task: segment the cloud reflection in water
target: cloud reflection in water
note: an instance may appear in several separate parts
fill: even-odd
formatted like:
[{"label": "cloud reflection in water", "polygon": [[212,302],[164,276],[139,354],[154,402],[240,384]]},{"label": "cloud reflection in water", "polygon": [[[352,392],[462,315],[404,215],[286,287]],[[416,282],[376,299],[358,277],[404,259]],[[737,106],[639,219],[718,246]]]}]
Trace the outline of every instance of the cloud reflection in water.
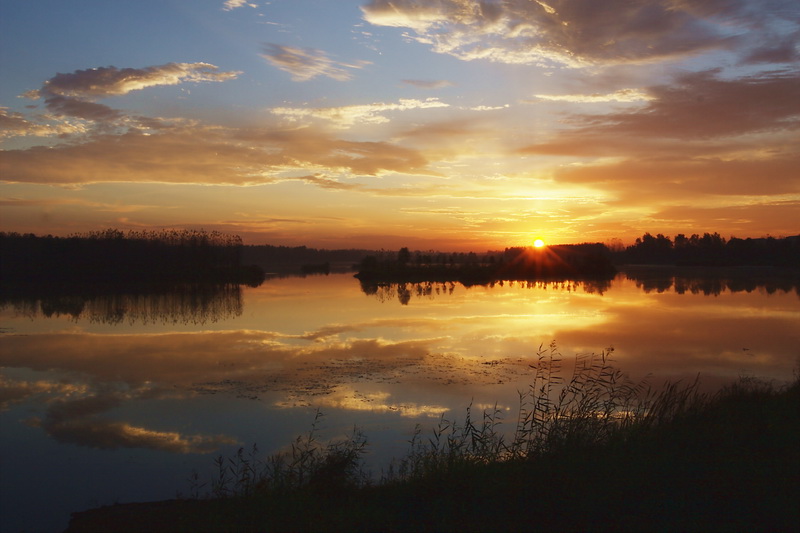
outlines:
[{"label": "cloud reflection in water", "polygon": [[363,294],[350,276],[275,280],[248,292],[246,311],[231,322],[179,332],[167,324],[150,329],[135,325],[102,329],[92,323],[72,322],[67,330],[55,319],[52,330],[41,331],[10,320],[11,332],[0,335],[0,364],[7,369],[24,369],[56,375],[52,380],[3,378],[0,401],[6,407],[16,402],[39,399],[44,404],[44,413],[32,422],[59,441],[100,448],[137,447],[183,453],[203,453],[241,438],[240,434],[185,434],[183,430],[124,420],[123,407],[141,404],[146,400],[190,402],[216,395],[255,401],[268,410],[314,407],[415,418],[435,417],[448,410],[461,409],[471,401],[513,410],[517,391],[526,388],[537,347],[555,339],[568,367],[575,353],[598,352],[612,345],[620,367],[637,378],[653,373],[657,378],[703,375],[706,380],[734,378],[744,372],[768,378],[787,375],[794,363],[791,346],[799,345],[797,299],[784,291],[768,292],[733,290],[730,284],[689,284],[693,287],[722,287],[714,296],[680,290],[687,282],[618,277],[603,295],[571,284],[537,284],[517,283],[467,288],[457,285],[445,291],[415,291],[407,305]]}]

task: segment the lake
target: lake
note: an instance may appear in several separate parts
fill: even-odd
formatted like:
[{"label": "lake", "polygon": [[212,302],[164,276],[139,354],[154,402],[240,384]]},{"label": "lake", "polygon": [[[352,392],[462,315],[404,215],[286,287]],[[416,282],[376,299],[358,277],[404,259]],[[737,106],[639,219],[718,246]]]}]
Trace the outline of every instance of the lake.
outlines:
[{"label": "lake", "polygon": [[363,286],[349,273],[301,277],[274,277],[256,288],[231,287],[200,291],[54,297],[48,301],[5,298],[0,309],[0,505],[3,531],[56,531],[65,529],[71,512],[113,503],[164,499],[190,495],[192,471],[209,481],[215,473],[213,458],[257,445],[263,455],[287,447],[295,437],[309,431],[318,408],[324,416],[320,428],[322,438],[338,438],[359,427],[367,436],[370,451],[365,460],[376,478],[392,457],[404,456],[417,423],[425,435],[441,418],[462,419],[466,410],[500,409],[512,430],[519,394],[529,384],[538,353],[554,342],[567,374],[576,354],[608,352],[621,371],[659,387],[666,380],[694,380],[699,374],[701,387],[712,390],[743,375],[781,382],[791,380],[800,360],[800,289],[797,272],[776,277],[773,271],[739,269],[720,272],[640,268],[627,270],[608,282],[519,282],[467,287],[457,283]]}]

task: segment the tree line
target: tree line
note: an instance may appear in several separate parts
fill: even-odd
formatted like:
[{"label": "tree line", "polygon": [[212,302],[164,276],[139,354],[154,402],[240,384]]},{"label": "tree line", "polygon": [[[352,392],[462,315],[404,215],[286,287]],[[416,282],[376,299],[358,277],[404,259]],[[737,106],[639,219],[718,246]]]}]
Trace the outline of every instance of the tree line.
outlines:
[{"label": "tree line", "polygon": [[636,239],[633,245],[612,252],[613,260],[619,264],[655,264],[685,266],[771,266],[800,268],[800,235],[781,238],[768,237],[743,239],[734,237],[726,240],[718,233],[693,234],[688,237],[681,233],[672,238],[659,233],[654,236],[646,232],[642,237]]},{"label": "tree line", "polygon": [[366,283],[393,282],[458,281],[465,285],[489,283],[500,280],[570,279],[611,279],[616,272],[607,247],[600,243],[586,243],[582,244],[552,246],[542,250],[523,247],[507,248],[503,251],[489,252],[479,255],[471,252],[466,254],[411,253],[405,246],[397,252],[366,256],[360,263],[356,277]]},{"label": "tree line", "polygon": [[236,283],[259,284],[263,279],[263,271],[257,267],[245,267],[242,263],[242,242],[239,236],[198,230],[128,231],[109,229],[62,237],[0,232],[0,269],[3,287],[31,284],[45,284],[54,286],[68,284],[108,285],[138,283]]},{"label": "tree line", "polygon": [[366,256],[376,252],[362,249],[341,249],[331,250],[312,248],[305,246],[259,245],[245,245],[242,252],[244,260],[247,264],[256,264],[272,272],[310,273],[331,271],[331,265],[342,265],[349,268],[356,264]]}]

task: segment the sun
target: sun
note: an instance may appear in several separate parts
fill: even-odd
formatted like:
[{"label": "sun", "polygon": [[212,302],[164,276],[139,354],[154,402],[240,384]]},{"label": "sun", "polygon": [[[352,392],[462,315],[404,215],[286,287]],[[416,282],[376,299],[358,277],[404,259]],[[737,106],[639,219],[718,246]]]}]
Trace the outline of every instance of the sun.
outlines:
[{"label": "sun", "polygon": [[537,248],[541,248],[545,246],[545,244],[543,240],[541,239],[536,239],[533,244],[534,247]]}]

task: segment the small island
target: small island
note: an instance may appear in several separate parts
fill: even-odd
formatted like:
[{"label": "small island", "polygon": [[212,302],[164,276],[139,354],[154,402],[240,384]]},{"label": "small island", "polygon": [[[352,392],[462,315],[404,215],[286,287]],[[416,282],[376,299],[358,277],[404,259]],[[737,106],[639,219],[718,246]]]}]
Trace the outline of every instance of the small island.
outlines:
[{"label": "small island", "polygon": [[485,284],[500,281],[583,279],[600,280],[613,278],[617,271],[612,262],[610,251],[603,243],[585,243],[583,244],[530,247],[512,247],[500,252],[489,252],[480,256],[474,253],[464,254],[427,254],[418,252],[413,255],[406,247],[402,248],[395,254],[387,254],[383,259],[371,254],[364,258],[358,266],[358,273],[354,276],[364,283],[459,282],[467,286]]}]

